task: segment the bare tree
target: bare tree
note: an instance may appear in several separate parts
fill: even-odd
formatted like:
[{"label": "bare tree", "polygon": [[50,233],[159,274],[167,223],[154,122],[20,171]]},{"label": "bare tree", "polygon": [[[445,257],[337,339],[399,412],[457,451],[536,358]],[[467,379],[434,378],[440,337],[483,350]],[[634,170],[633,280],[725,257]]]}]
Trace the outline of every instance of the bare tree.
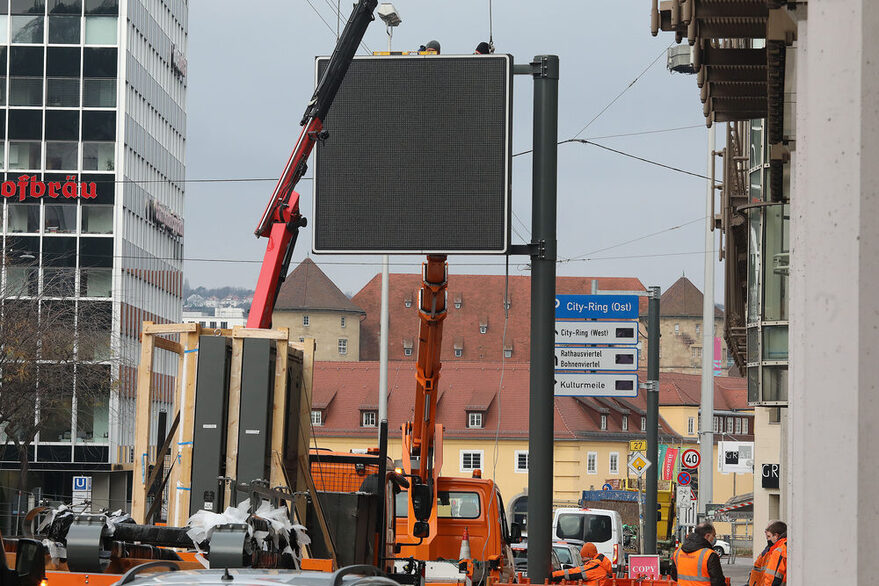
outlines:
[{"label": "bare tree", "polygon": [[110,346],[111,321],[110,301],[77,301],[68,297],[73,297],[76,274],[74,268],[38,268],[33,262],[9,261],[7,257],[1,257],[4,277],[0,309],[0,428],[7,437],[7,446],[14,446],[19,458],[20,468],[18,488],[22,493],[27,491],[31,447],[39,435],[41,441],[71,441],[74,409],[84,418],[92,410],[107,411],[112,384]]}]

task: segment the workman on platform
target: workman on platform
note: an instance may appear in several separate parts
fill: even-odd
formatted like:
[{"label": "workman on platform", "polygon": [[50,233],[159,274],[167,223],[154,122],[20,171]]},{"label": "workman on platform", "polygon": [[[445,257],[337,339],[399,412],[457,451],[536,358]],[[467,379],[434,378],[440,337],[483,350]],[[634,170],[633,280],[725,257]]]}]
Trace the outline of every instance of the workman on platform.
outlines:
[{"label": "workman on platform", "polygon": [[773,542],[767,539],[767,545],[763,550],[754,560],[752,569],[749,574],[748,586],[763,586],[764,580],[764,573],[769,551],[773,544]]},{"label": "workman on platform", "polygon": [[719,557],[713,549],[713,544],[716,537],[716,532],[712,524],[706,522],[696,526],[693,532],[687,535],[682,545],[674,552],[672,559],[671,576],[681,586],[705,586],[707,582],[712,586],[725,586],[725,579]]},{"label": "workman on platform", "polygon": [[555,571],[552,575],[553,582],[566,581],[580,581],[586,586],[610,586],[612,576],[612,563],[602,554],[598,554],[596,546],[592,543],[586,543],[581,549],[581,556],[583,560],[583,565],[577,568]]},{"label": "workman on platform", "polygon": [[787,551],[786,540],[787,527],[785,523],[780,521],[775,521],[766,528],[765,533],[767,538],[772,544],[765,557],[762,586],[781,586],[786,584]]}]

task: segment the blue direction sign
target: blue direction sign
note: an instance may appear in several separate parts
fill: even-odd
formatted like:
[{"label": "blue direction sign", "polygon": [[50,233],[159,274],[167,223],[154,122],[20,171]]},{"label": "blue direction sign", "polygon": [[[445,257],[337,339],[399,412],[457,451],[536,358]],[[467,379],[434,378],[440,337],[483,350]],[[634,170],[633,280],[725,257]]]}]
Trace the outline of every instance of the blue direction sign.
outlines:
[{"label": "blue direction sign", "polygon": [[637,319],[639,315],[639,297],[635,295],[556,295],[555,315],[557,319]]},{"label": "blue direction sign", "polygon": [[681,486],[685,486],[689,485],[691,481],[691,477],[690,473],[685,471],[681,471],[677,477],[677,483]]}]

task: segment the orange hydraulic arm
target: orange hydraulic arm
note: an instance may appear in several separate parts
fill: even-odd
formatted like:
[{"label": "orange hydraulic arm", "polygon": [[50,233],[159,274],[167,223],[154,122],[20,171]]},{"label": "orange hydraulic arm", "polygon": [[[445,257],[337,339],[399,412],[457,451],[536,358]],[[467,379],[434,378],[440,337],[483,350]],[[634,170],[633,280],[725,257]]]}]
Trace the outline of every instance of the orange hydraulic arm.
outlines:
[{"label": "orange hydraulic arm", "polygon": [[446,316],[447,266],[445,255],[429,255],[423,267],[423,282],[419,297],[419,314],[421,319],[416,367],[416,397],[413,421],[405,424],[403,430],[403,454],[405,473],[412,475],[408,513],[410,535],[422,538],[435,534],[436,524],[436,512],[435,508],[437,485],[436,481],[441,470],[441,454],[442,428],[436,424],[437,392],[441,366],[440,354],[442,343],[443,322]]}]

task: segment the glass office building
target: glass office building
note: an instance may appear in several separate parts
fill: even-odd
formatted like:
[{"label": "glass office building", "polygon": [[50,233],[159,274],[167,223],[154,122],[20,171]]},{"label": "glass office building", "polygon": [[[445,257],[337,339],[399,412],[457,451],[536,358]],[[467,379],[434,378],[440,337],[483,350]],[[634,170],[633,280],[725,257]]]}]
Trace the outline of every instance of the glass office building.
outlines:
[{"label": "glass office building", "polygon": [[[15,290],[42,303],[64,304],[74,324],[78,316],[97,316],[107,324],[105,341],[79,353],[87,368],[101,369],[112,383],[106,396],[84,400],[73,376],[69,387],[69,417],[60,415],[41,427],[30,461],[45,494],[70,494],[70,476],[90,471],[94,502],[118,508],[120,470],[133,459],[135,369],[139,358],[140,322],[181,322],[187,21],[187,0],[0,0],[0,210],[3,292]],[[159,356],[155,363],[155,412],[169,411],[177,360]],[[8,444],[0,452],[0,468],[16,470],[18,458]],[[0,471],[0,491],[10,480]],[[93,187],[83,198],[80,185]]]}]

